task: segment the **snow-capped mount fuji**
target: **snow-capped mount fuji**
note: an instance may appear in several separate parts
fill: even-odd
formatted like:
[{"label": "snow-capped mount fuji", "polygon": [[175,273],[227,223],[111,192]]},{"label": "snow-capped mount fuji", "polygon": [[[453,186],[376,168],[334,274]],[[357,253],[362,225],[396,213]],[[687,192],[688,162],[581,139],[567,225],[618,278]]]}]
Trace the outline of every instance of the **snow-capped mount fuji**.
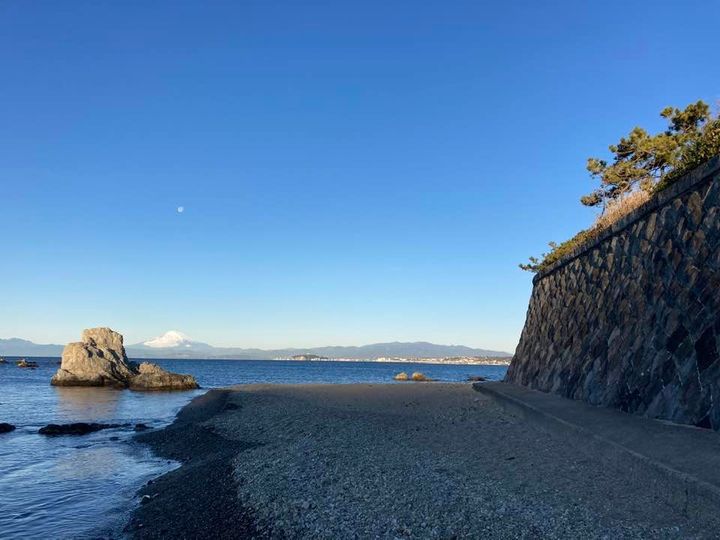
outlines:
[{"label": "snow-capped mount fuji", "polygon": [[186,347],[192,347],[193,342],[189,337],[181,332],[174,330],[170,330],[164,334],[142,343],[142,345],[153,348],[163,348]]},{"label": "snow-capped mount fuji", "polygon": [[127,346],[128,354],[142,357],[142,356],[165,357],[188,357],[186,358],[198,357],[200,354],[205,355],[214,349],[211,345],[193,340],[185,334],[176,330],[171,330],[161,335],[144,342]]}]

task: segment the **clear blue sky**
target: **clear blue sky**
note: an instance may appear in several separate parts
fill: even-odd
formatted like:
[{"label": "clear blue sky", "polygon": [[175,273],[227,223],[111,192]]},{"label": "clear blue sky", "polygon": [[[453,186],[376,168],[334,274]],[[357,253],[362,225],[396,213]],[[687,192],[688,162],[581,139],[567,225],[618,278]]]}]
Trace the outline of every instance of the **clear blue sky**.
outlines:
[{"label": "clear blue sky", "polygon": [[211,344],[266,347],[354,344],[391,340],[421,340],[514,350],[524,321],[532,277],[516,265],[544,249],[548,240],[563,240],[591,222],[594,213],[578,204],[578,197],[593,187],[583,167],[588,156],[598,154],[637,123],[658,129],[661,107],[720,98],[720,3],[712,1],[580,2],[375,1],[273,2],[20,1],[0,2],[0,337],[19,336],[43,343],[75,340],[84,326],[109,325],[124,333],[128,342],[137,342],[174,328]]}]

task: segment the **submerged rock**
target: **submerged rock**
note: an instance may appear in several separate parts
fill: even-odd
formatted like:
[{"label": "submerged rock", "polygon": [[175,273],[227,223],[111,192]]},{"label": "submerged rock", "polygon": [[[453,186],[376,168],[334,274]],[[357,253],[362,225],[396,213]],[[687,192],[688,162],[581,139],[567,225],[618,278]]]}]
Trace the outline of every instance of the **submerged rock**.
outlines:
[{"label": "submerged rock", "polygon": [[60,424],[51,424],[39,429],[38,433],[49,436],[68,435],[83,435],[106,429],[121,427],[121,424],[82,423]]},{"label": "submerged rock", "polygon": [[5,433],[7,433],[15,430],[17,428],[13,425],[8,423],[0,423],[0,434]]},{"label": "submerged rock", "polygon": [[64,349],[60,367],[51,380],[51,384],[57,386],[106,386],[118,388],[131,388],[135,390],[181,390],[199,388],[196,380],[191,375],[181,375],[170,373],[153,364],[142,364],[138,366],[134,363],[128,361],[123,343],[123,336],[109,328],[95,328],[83,330],[82,341],[68,344]]}]

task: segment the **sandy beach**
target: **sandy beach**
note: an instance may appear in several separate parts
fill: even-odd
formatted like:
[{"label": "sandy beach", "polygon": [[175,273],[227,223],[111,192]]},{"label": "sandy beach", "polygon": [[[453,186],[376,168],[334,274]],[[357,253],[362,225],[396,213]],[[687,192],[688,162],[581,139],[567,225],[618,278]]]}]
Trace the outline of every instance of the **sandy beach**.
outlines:
[{"label": "sandy beach", "polygon": [[410,383],[399,385],[250,385],[210,391],[184,408],[169,428],[137,436],[162,456],[181,461],[183,466],[145,486],[139,495],[148,495],[125,529],[135,538],[657,538],[713,538],[718,525],[715,515],[694,515],[666,504],[662,479],[632,461],[610,458],[588,441],[546,430],[506,410],[490,398],[461,383]]}]

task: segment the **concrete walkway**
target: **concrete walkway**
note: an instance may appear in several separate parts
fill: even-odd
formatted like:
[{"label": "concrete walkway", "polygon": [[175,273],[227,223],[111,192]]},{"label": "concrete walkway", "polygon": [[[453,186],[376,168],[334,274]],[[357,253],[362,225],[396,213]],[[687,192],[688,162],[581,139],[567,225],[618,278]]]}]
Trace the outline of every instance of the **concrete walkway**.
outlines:
[{"label": "concrete walkway", "polygon": [[720,433],[689,426],[680,425],[646,418],[606,408],[596,407],[580,402],[502,382],[484,382],[473,384],[475,390],[491,397],[501,404],[547,430],[564,432],[572,435],[575,444],[590,445],[602,450],[607,456],[620,460],[633,460],[643,467],[660,473],[667,481],[669,502],[674,506],[689,510],[706,511],[720,508]]}]

